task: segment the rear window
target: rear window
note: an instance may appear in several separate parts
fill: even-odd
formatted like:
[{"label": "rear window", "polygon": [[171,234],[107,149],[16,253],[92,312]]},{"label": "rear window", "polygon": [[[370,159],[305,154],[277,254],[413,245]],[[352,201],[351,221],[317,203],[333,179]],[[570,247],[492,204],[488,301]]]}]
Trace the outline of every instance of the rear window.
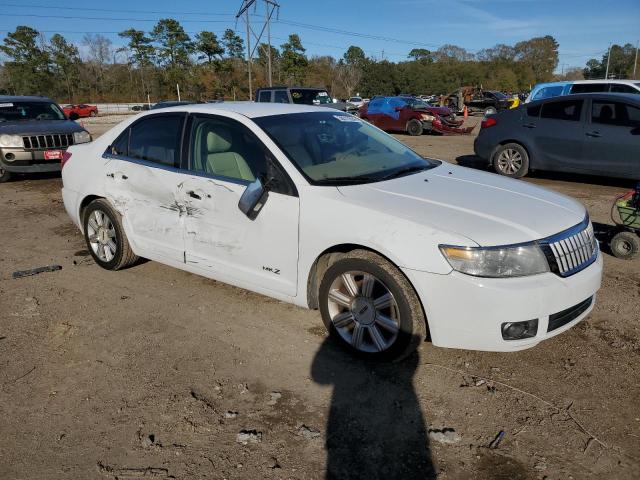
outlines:
[{"label": "rear window", "polygon": [[271,101],[271,91],[260,91],[259,95],[258,102],[263,102],[267,103]]},{"label": "rear window", "polygon": [[541,118],[571,121],[579,121],[580,117],[583,100],[569,100],[565,101],[553,101],[542,105]]},{"label": "rear window", "polygon": [[289,103],[289,99],[287,93],[287,91],[283,90],[277,90],[275,91],[274,92],[274,102],[277,103]]},{"label": "rear window", "polygon": [[590,83],[588,84],[574,84],[571,89],[570,93],[574,94],[583,93],[607,92],[610,84],[604,83]]},{"label": "rear window", "polygon": [[545,87],[538,91],[533,98],[533,100],[539,100],[547,98],[550,98],[562,95],[564,87],[565,86],[560,85]]},{"label": "rear window", "polygon": [[174,115],[158,115],[145,118],[131,127],[130,134],[128,157],[154,162],[165,166],[178,167],[182,130],[184,115],[178,114]]},{"label": "rear window", "polygon": [[619,93],[627,93],[640,94],[640,90],[630,85],[624,84],[614,84],[616,83],[610,85],[610,92]]}]

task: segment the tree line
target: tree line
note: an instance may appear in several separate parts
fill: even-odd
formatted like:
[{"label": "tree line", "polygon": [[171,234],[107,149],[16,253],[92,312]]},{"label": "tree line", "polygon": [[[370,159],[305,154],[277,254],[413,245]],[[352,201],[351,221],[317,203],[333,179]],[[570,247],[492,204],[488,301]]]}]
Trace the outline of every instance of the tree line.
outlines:
[{"label": "tree line", "polygon": [[[109,39],[99,34],[86,34],[78,46],[57,33],[48,38],[30,26],[19,26],[5,37],[0,47],[4,60],[0,66],[0,94],[40,94],[52,97],[62,103],[91,102],[143,102],[177,98],[176,85],[180,86],[182,98],[200,100],[249,98],[245,42],[233,29],[227,29],[221,36],[209,31],[202,31],[191,37],[176,19],[162,19],[148,32],[131,28],[118,33],[127,44],[116,48]],[[284,44],[270,47],[273,83],[281,85],[323,86],[336,97],[344,98],[357,93],[364,95],[410,93],[444,94],[466,84],[513,92],[528,90],[533,84],[558,78],[554,73],[558,65],[558,44],[552,36],[537,37],[511,45],[502,44],[473,53],[454,45],[444,45],[435,51],[419,48],[412,49],[405,60],[396,62],[368,57],[360,47],[351,45],[339,59],[329,56],[308,56],[299,35],[292,33]],[[629,77],[633,67],[628,54],[634,48],[630,44],[611,48],[610,72]],[[259,44],[252,64],[253,88],[268,85],[267,70],[269,45]],[[565,73],[564,78],[604,76],[605,55],[600,61],[592,58],[583,70],[573,68]]]}]

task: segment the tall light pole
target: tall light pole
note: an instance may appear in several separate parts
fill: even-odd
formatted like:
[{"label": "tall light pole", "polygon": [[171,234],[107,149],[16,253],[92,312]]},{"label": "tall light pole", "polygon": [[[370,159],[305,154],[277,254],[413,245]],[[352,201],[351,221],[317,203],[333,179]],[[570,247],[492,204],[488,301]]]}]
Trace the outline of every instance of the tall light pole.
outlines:
[{"label": "tall light pole", "polygon": [[611,43],[610,43],[608,51],[607,60],[607,64],[606,68],[605,79],[608,79],[609,66],[610,62],[611,52]]}]

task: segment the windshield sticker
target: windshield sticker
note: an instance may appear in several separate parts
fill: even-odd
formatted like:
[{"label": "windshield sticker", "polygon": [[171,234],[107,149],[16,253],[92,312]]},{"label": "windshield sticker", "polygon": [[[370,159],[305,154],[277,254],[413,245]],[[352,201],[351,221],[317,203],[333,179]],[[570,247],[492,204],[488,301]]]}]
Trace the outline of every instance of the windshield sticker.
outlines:
[{"label": "windshield sticker", "polygon": [[0,108],[7,108],[15,106],[12,104],[14,103],[0,103]]},{"label": "windshield sticker", "polygon": [[335,116],[333,117],[342,122],[351,122],[360,123],[361,121],[360,119],[354,116],[350,115],[333,115]]}]

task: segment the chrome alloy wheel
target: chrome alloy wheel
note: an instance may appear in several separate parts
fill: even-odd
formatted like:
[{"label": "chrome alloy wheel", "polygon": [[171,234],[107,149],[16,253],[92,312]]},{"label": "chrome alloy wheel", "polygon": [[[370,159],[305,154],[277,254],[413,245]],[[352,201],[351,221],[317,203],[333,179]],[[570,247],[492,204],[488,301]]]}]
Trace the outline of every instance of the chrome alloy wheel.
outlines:
[{"label": "chrome alloy wheel", "polygon": [[398,335],[400,324],[399,308],[391,291],[375,276],[365,272],[350,271],[342,274],[333,281],[329,290],[328,301],[328,311],[333,325],[340,336],[348,343],[361,352],[374,353],[386,350],[394,343]]},{"label": "chrome alloy wheel", "polygon": [[110,262],[114,258],[117,251],[117,245],[116,232],[113,223],[107,214],[100,210],[94,210],[91,215],[87,223],[87,233],[90,245],[93,251],[98,258],[104,262]]},{"label": "chrome alloy wheel", "polygon": [[522,167],[523,163],[523,159],[521,153],[514,149],[508,148],[500,152],[497,161],[497,165],[499,170],[505,174],[512,175],[519,171]]}]

